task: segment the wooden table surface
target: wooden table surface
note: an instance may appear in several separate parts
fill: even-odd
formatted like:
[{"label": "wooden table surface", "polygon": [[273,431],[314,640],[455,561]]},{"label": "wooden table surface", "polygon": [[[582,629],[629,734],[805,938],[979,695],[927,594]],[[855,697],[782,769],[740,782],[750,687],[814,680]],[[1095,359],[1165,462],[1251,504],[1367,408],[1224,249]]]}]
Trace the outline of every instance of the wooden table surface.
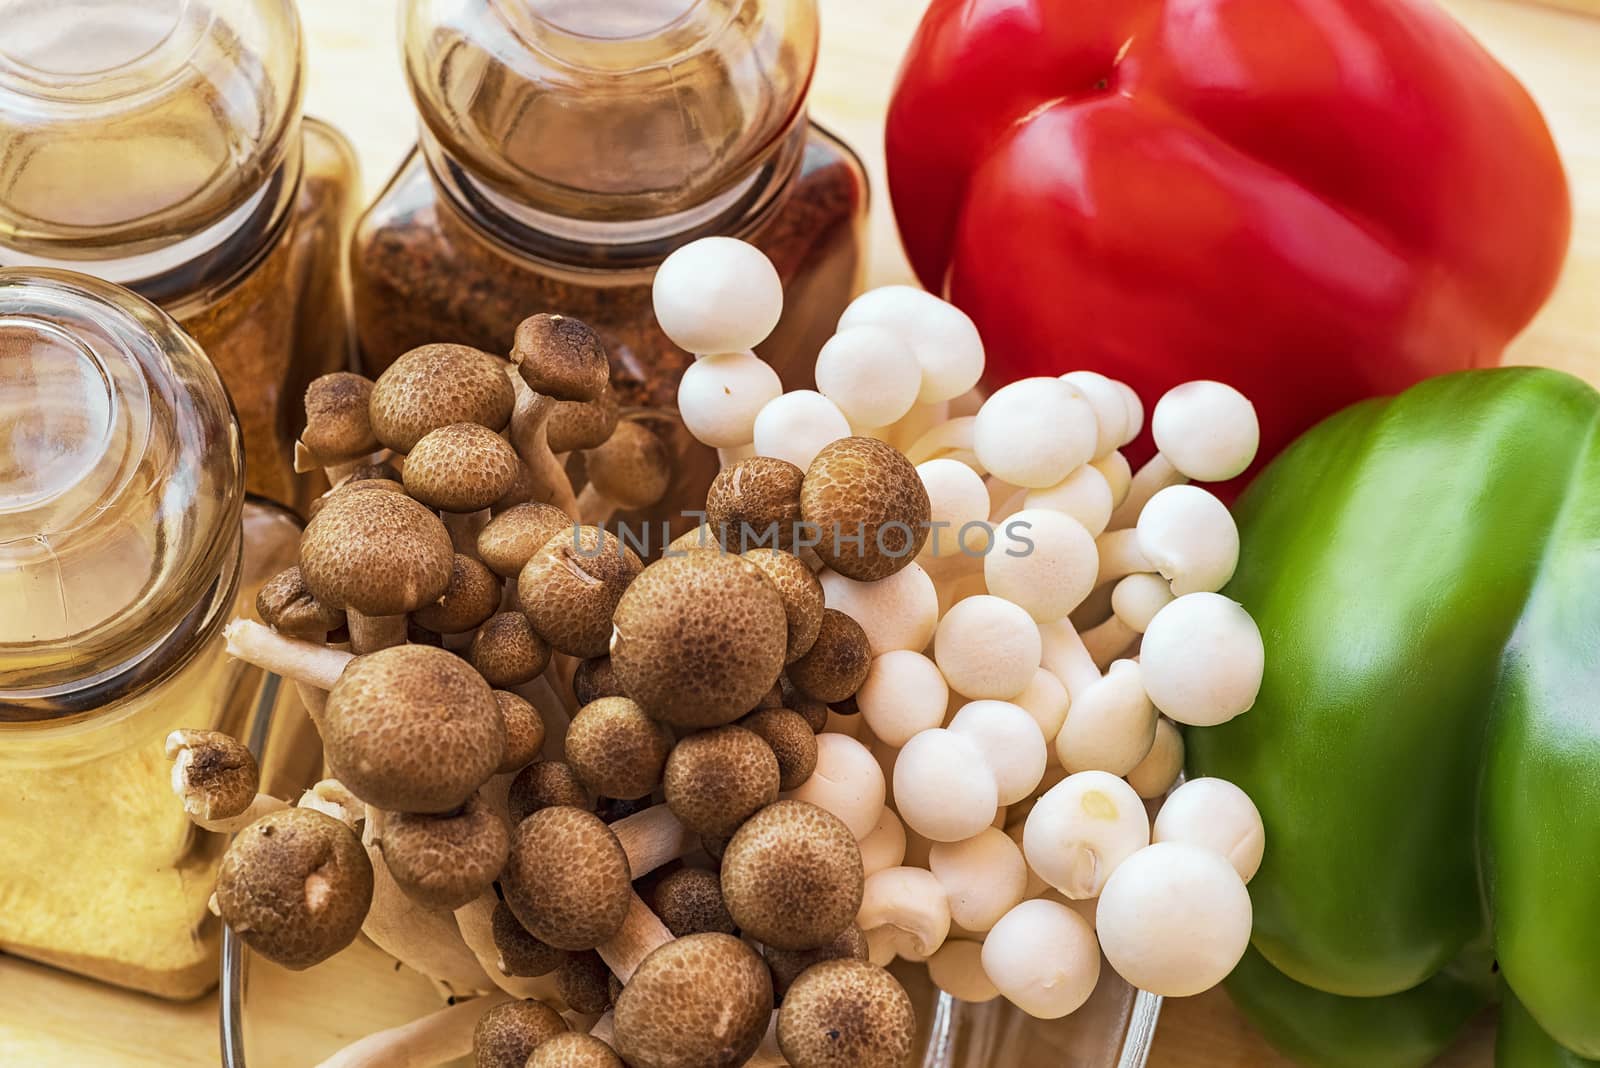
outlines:
[{"label": "wooden table surface", "polygon": [[[1574,192],[1576,227],[1568,265],[1554,298],[1507,355],[1510,362],[1550,364],[1600,382],[1600,121],[1600,78],[1593,61],[1600,53],[1600,0],[1568,0],[1546,8],[1496,0],[1448,0],[1447,5],[1526,83],[1545,111],[1566,161]],[[0,957],[0,1064],[13,1068],[200,1068],[218,1063],[216,997],[178,1006],[114,990],[18,960]],[[375,951],[359,945],[325,966],[297,975],[262,968],[252,979],[252,1009],[261,1033],[251,1068],[302,1068],[372,1029],[401,1022],[436,1005],[427,983],[402,973]],[[411,141],[415,123],[394,48],[394,0],[303,3],[312,66],[307,109],[336,123],[352,137],[361,153],[368,195],[376,192]],[[815,114],[851,142],[868,162],[876,185],[872,270],[873,284],[910,280],[883,194],[881,121],[895,67],[924,0],[822,0],[825,38],[812,106]],[[1287,1064],[1257,1039],[1219,991],[1167,1004],[1151,1061],[1153,1068],[1270,1068]],[[1446,1061],[1453,1068],[1489,1063],[1487,1025],[1476,1027]]]}]

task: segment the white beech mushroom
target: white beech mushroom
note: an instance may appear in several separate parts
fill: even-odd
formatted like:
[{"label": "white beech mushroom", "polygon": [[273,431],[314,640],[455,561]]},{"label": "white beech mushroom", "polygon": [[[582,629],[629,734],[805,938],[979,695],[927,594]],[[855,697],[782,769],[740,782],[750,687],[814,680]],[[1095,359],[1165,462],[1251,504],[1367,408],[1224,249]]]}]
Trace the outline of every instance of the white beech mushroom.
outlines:
[{"label": "white beech mushroom", "polygon": [[940,726],[944,720],[949,702],[949,688],[937,665],[921,653],[896,649],[873,658],[866,677],[855,696],[862,718],[875,737],[887,745],[899,748],[920,732]]},{"label": "white beech mushroom", "polygon": [[407,493],[421,503],[440,512],[458,553],[474,552],[477,534],[489,520],[489,509],[511,489],[518,473],[520,459],[509,443],[496,432],[479,424],[461,421],[434,429],[418,440],[406,457],[403,480]]},{"label": "white beech mushroom", "polygon": [[1060,375],[1061,380],[1077,388],[1093,409],[1098,430],[1098,435],[1093,458],[1099,461],[1137,438],[1142,428],[1143,408],[1135,393],[1125,384],[1093,371],[1079,370]]},{"label": "white beech mushroom", "polygon": [[1170,582],[1158,574],[1136,573],[1123,578],[1114,585],[1111,600],[1112,616],[1082,634],[1083,644],[1097,667],[1103,668],[1122,655],[1140,638],[1157,612],[1166,606],[1174,597]]},{"label": "white beech mushroom", "polygon": [[1255,805],[1244,791],[1226,780],[1207,777],[1189,780],[1172,792],[1157,814],[1152,833],[1152,842],[1183,842],[1212,850],[1228,860],[1247,884],[1261,865],[1265,842],[1262,819]]},{"label": "white beech mushroom", "polygon": [[745,934],[768,946],[791,951],[815,949],[831,942],[854,921],[862,903],[864,877],[861,855],[854,836],[841,820],[817,806],[788,799],[767,806],[742,823],[724,851],[720,876],[723,895],[731,918]]},{"label": "white beech mushroom", "polygon": [[641,421],[627,419],[619,422],[607,442],[584,452],[586,483],[578,498],[579,517],[586,524],[604,524],[618,509],[633,510],[652,507],[662,500],[668,490],[673,473],[672,457],[661,437]]},{"label": "white beech mushroom", "polygon": [[1140,665],[1145,687],[1156,707],[1176,722],[1209,727],[1225,722],[1253,707],[1261,685],[1265,654],[1260,632],[1251,616],[1238,604],[1217,593],[1201,592],[1180,596],[1158,612],[1148,626],[1140,650]]},{"label": "white beech mushroom", "polygon": [[967,737],[976,743],[987,769],[995,778],[999,806],[1008,806],[1024,800],[1034,792],[1042,778],[1048,761],[1042,733],[1032,716],[1014,703],[995,700],[981,700],[968,703],[958,710],[948,724],[948,731]]},{"label": "white beech mushroom", "polygon": [[958,1000],[976,1004],[988,1002],[1000,996],[998,989],[983,970],[981,960],[982,942],[963,938],[949,938],[927,962],[929,978],[938,988]]},{"label": "white beech mushroom", "polygon": [[989,593],[1021,606],[1036,622],[1048,622],[1069,615],[1095,587],[1100,563],[1095,541],[1079,521],[1058,511],[1029,508],[1013,514],[1000,525],[992,550],[983,559],[984,578]]},{"label": "white beech mushroom", "polygon": [[1001,387],[984,402],[974,422],[974,448],[985,470],[1016,486],[1038,490],[1054,486],[1095,457],[1099,431],[1093,408],[1078,387],[1056,378],[1026,378]]},{"label": "white beech mushroom", "polygon": [[1158,715],[1145,690],[1140,663],[1129,660],[1120,660],[1111,664],[1104,678],[1082,691],[1072,702],[1054,742],[1056,759],[1068,773],[1100,769],[1118,776],[1127,775],[1146,757],[1154,742]]},{"label": "white beech mushroom", "polygon": [[1251,899],[1239,874],[1226,858],[1202,846],[1166,841],[1141,850],[1123,862],[1107,882],[1098,904],[1096,920],[1101,947],[1113,968],[1134,987],[1167,997],[1183,997],[1201,993],[1222,981],[1242,958],[1249,942],[1252,920]]},{"label": "white beech mushroom", "polygon": [[1228,508],[1212,494],[1196,486],[1182,485],[1165,488],[1151,498],[1138,518],[1135,528],[1141,555],[1170,583],[1175,597],[1194,592],[1220,590],[1231,579],[1239,557],[1239,534]]},{"label": "white beech mushroom", "polygon": [[842,820],[858,841],[868,835],[877,824],[884,809],[886,794],[886,783],[882,769],[870,750],[855,739],[836,733],[817,734],[817,761],[815,771],[800,787],[787,795],[790,799],[808,802],[830,812]]},{"label": "white beech mushroom", "polygon": [[921,550],[929,534],[930,499],[916,468],[895,448],[873,438],[843,437],[821,447],[807,466],[800,497],[802,515],[817,539],[815,552],[832,571],[858,581],[868,582],[883,579],[908,566]]},{"label": "white beech mushroom", "polygon": [[867,835],[859,840],[858,844],[862,857],[864,875],[869,876],[881,870],[902,865],[906,858],[907,834],[902,822],[894,810],[885,805],[880,814],[878,821]]},{"label": "white beech mushroom", "polygon": [[272,796],[258,793],[260,782],[258,764],[248,748],[227,734],[209,730],[179,729],[168,734],[165,745],[165,756],[172,761],[171,781],[174,792],[183,802],[184,811],[197,826],[209,831],[230,834],[242,829],[268,813],[288,807],[287,803]]},{"label": "white beech mushroom", "polygon": [[753,348],[768,337],[782,316],[783,284],[773,263],[756,246],[728,237],[707,237],[689,243],[672,252],[657,269],[652,284],[652,305],[659,328],[678,346],[696,355],[724,353]]},{"label": "white beech mushroom", "polygon": [[1070,899],[1083,900],[1100,896],[1107,880],[1122,862],[1149,844],[1150,825],[1143,802],[1125,781],[1105,771],[1084,771],[1069,776],[1038,799],[1027,817],[1022,844],[1030,869]]},{"label": "white beech mushroom", "polygon": [[755,951],[735,937],[718,933],[703,933],[665,942],[646,956],[626,982],[614,1008],[615,1046],[624,1061],[635,1068],[737,1068],[756,1052],[770,1024],[774,998],[769,971]]},{"label": "white beech mushroom", "polygon": [[748,449],[755,440],[757,418],[766,406],[783,395],[782,383],[776,371],[752,352],[744,349],[705,356],[685,368],[678,385],[677,406],[685,427],[696,440],[719,451],[725,468],[744,458],[740,453]]},{"label": "white beech mushroom", "polygon": [[1087,1001],[1098,982],[1100,970],[1100,950],[1093,927],[1073,909],[1049,900],[1028,900],[1016,906],[997,922],[984,939],[981,960],[985,974],[1008,1000],[1036,1019],[1057,1019],[1076,1011]]},{"label": "white beech mushroom", "polygon": [[553,537],[527,562],[518,579],[518,602],[534,631],[557,651],[573,657],[585,658],[605,654],[612,635],[612,616],[625,592],[644,567],[638,555],[614,535],[595,526],[576,526]]},{"label": "white beech mushroom", "polygon": [[669,754],[674,751],[671,735],[665,726],[650,718],[638,704],[625,697],[606,697],[584,705],[569,726],[565,742],[566,760],[589,791],[605,797],[630,800],[646,797],[661,785]]},{"label": "white beech mushroom", "polygon": [[765,548],[753,548],[744,552],[743,557],[760,569],[782,598],[788,629],[785,657],[785,665],[793,665],[811,652],[823,627],[825,610],[825,597],[822,585],[813,572],[797,557],[788,552]]},{"label": "white beech mushroom", "polygon": [[973,565],[979,562],[977,558],[991,548],[992,532],[987,521],[991,510],[988,488],[982,477],[967,464],[955,459],[937,458],[918,464],[915,469],[929,498],[929,536],[922,549],[921,559],[941,570],[964,564]]},{"label": "white beech mushroom", "polygon": [[663,790],[667,805],[686,827],[702,836],[729,837],[751,816],[778,799],[780,773],[775,753],[759,736],[739,726],[727,725],[694,733],[678,741],[667,758],[663,778]]},{"label": "white beech mushroom", "polygon": [[300,543],[299,564],[305,584],[319,602],[346,613],[354,652],[371,652],[406,641],[406,615],[443,597],[450,583],[455,555],[449,534],[437,515],[402,493],[385,492],[336,493],[307,525]]},{"label": "white beech mushroom", "polygon": [[1167,792],[1177,780],[1183,769],[1185,748],[1181,730],[1171,721],[1162,716],[1157,723],[1155,737],[1150,752],[1125,778],[1142,799],[1149,800],[1159,798]]},{"label": "white beech mushroom", "polygon": [[825,343],[817,356],[814,372],[819,392],[837,405],[854,429],[886,428],[906,415],[916,402],[922,385],[922,369],[910,345],[891,329],[869,322],[841,330]]},{"label": "white beech mushroom", "polygon": [[919,466],[937,459],[955,460],[981,477],[987,473],[974,450],[975,415],[966,415],[947,419],[928,428],[902,450],[910,461]]},{"label": "white beech mushroom", "polygon": [[664,557],[644,569],[617,601],[610,647],[611,663],[625,691],[653,717],[677,727],[711,727],[731,722],[753,709],[775,683],[784,665],[788,639],[788,622],[782,597],[754,563],[713,550],[695,550],[681,556]]},{"label": "white beech mushroom", "polygon": [[933,638],[939,621],[939,596],[933,580],[919,564],[912,563],[888,577],[874,581],[856,581],[831,570],[824,570],[817,575],[823,587],[827,606],[843,612],[858,622],[867,635],[870,650],[875,657],[894,650],[923,651]]},{"label": "white beech mushroom", "polygon": [[1241,474],[1254,459],[1259,443],[1259,425],[1253,404],[1235,389],[1220,382],[1199,380],[1181,384],[1160,397],[1151,418],[1151,429],[1158,453],[1134,475],[1128,494],[1111,518],[1110,529],[1132,526],[1152,496],[1165,487],[1185,481],[1224,482]]},{"label": "white beech mushroom", "polygon": [[316,1068],[429,1068],[472,1054],[474,1028],[486,1012],[507,1001],[506,995],[497,994],[463,1000],[403,1025],[368,1035],[321,1062]]},{"label": "white beech mushroom", "polygon": [[843,959],[818,963],[801,974],[788,989],[778,1015],[777,1036],[780,1050],[794,1068],[901,1068],[911,1058],[917,1023],[910,998],[897,980],[882,968],[863,961]]},{"label": "white beech mushroom", "polygon": [[848,420],[835,404],[820,393],[810,390],[796,390],[775,396],[759,409],[752,426],[754,454],[785,460],[802,469],[808,469],[815,458],[830,443],[848,438],[852,432]]},{"label": "white beech mushroom", "polygon": [[304,474],[322,467],[331,483],[340,482],[354,464],[380,448],[370,421],[369,405],[374,383],[363,376],[348,372],[338,372],[314,378],[303,395],[306,422],[294,448],[294,471]]},{"label": "white beech mushroom", "polygon": [[531,499],[558,507],[576,520],[579,514],[571,483],[548,443],[547,422],[555,404],[561,401],[591,402],[601,397],[609,382],[609,360],[597,335],[585,322],[564,316],[541,313],[524,320],[517,328],[509,360],[519,377],[509,437],[523,463],[530,471],[537,487]]},{"label": "white beech mushroom", "polygon": [[873,963],[886,966],[896,955],[915,962],[925,960],[939,949],[949,934],[951,918],[947,893],[936,877],[924,868],[904,866],[881,870],[865,879],[861,905],[856,921],[867,938]]},{"label": "white beech mushroom", "polygon": [[975,595],[959,601],[948,610],[938,624],[934,639],[934,659],[952,690],[968,698],[1009,700],[1024,691],[1041,662],[1041,639],[1038,625],[1025,609],[1004,598],[991,595]]},{"label": "white beech mushroom", "polygon": [[542,1044],[560,1035],[569,1033],[566,1021],[551,1007],[539,1001],[527,999],[503,1003],[490,1008],[480,1016],[473,1030],[472,1049],[476,1068],[523,1068],[534,1051]]},{"label": "white beech mushroom", "polygon": [[1055,741],[1068,714],[1070,698],[1065,687],[1057,677],[1045,668],[1041,667],[1035,671],[1026,688],[1010,701],[1031,715],[1046,741],[1048,760],[1055,760]]},{"label": "white beech mushroom", "polygon": [[925,291],[912,286],[899,285],[876,288],[856,298],[842,314],[837,328],[840,333],[861,325],[878,325],[900,336],[911,349],[922,371],[917,401],[924,406],[954,399],[974,388],[982,374],[985,362],[983,345],[975,324],[963,311]]},{"label": "white beech mushroom", "polygon": [[917,734],[901,749],[894,766],[893,795],[898,813],[909,829],[932,841],[958,841],[974,836],[990,824],[999,803],[999,787],[994,772],[988,767],[984,751],[975,738],[940,727]]},{"label": "white beech mushroom", "polygon": [[1021,502],[1021,509],[1045,509],[1062,513],[1078,521],[1092,537],[1098,537],[1107,527],[1116,503],[1115,489],[1096,463],[1092,462],[1076,469],[1055,486],[1024,491]]},{"label": "white beech mushroom", "polygon": [[1004,914],[1023,900],[1027,884],[1027,865],[1021,850],[1003,830],[989,827],[971,838],[952,843],[934,842],[929,853],[930,870],[944,888],[947,895],[953,924],[976,935],[987,932]]}]

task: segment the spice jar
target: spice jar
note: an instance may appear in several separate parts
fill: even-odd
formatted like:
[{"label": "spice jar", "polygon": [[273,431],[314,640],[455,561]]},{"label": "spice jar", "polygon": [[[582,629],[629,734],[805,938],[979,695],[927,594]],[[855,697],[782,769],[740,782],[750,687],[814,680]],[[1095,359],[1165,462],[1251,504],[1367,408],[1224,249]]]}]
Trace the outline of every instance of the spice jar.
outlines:
[{"label": "spice jar", "polygon": [[[163,740],[174,727],[208,726],[242,734],[265,693],[260,672],[225,656],[220,629],[273,570],[293,562],[299,523],[278,506],[246,502],[242,488],[240,436],[218,376],[197,345],[158,309],[129,292],[86,276],[50,270],[0,268],[0,535],[0,857],[0,950],[166,997],[197,996],[216,982],[220,929],[206,908],[224,840],[194,830],[169,785]],[[247,526],[252,551],[241,553]]]},{"label": "spice jar", "polygon": [[[756,244],[775,264],[786,288],[785,315],[759,351],[792,389],[811,385],[814,356],[863,280],[867,186],[862,164],[842,142],[806,119],[805,101],[819,46],[815,0],[489,0],[407,0],[404,6],[404,61],[422,122],[419,144],[358,226],[353,255],[355,317],[366,372],[375,375],[410,347],[448,339],[504,354],[521,319],[542,310],[578,317],[594,327],[607,345],[620,404],[670,410],[681,371],[692,360],[657,328],[650,303],[653,271],[670,252],[696,238],[720,233]],[[665,508],[701,503],[717,465],[692,441],[672,441],[669,453],[692,453],[700,468],[691,478],[680,470]]]},{"label": "spice jar", "polygon": [[302,76],[301,30],[292,0],[101,0],[66,3],[23,0],[7,6],[0,46],[0,266],[45,266],[83,271],[125,285],[165,308],[200,342],[222,375],[243,425],[248,490],[303,509],[323,486],[294,472],[293,439],[303,420],[302,394],[312,377],[347,367],[350,355],[344,256],[354,212],[355,154],[331,127],[301,118]]}]

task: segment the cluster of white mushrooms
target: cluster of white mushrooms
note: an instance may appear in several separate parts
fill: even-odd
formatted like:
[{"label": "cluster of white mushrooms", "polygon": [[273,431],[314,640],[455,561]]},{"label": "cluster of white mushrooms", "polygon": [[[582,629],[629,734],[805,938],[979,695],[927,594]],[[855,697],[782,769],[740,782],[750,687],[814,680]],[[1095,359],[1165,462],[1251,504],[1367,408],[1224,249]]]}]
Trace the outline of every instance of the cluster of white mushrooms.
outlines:
[{"label": "cluster of white mushrooms", "polygon": [[[228,625],[231,652],[296,684],[323,741],[327,777],[292,803],[260,793],[256,762],[232,737],[180,730],[168,740],[174,788],[197,825],[234,835],[219,874],[215,910],[256,953],[293,969],[323,962],[360,935],[433,981],[454,1003],[429,1017],[355,1042],[327,1066],[430,1065],[472,1052],[481,1068],[895,1067],[911,1058],[916,1025],[909,997],[885,968],[896,957],[925,962],[936,984],[964,1000],[1005,997],[1037,1017],[1075,1011],[1098,982],[1101,953],[1134,985],[1166,995],[1194,994],[1221,980],[1242,955],[1251,920],[1244,884],[1262,857],[1261,821],[1242,792],[1214,779],[1179,786],[1183,724],[1219,723],[1250,708],[1261,680],[1262,642],[1247,614],[1217,593],[1233,570],[1239,539],[1226,507],[1187,481],[1233,478],[1253,457],[1257,427],[1248,401],[1218,383],[1193,382],[1163,397],[1152,418],[1159,456],[1134,476],[1118,450],[1140,432],[1143,410],[1127,387],[1087,372],[1015,383],[963,415],[984,363],[973,324],[942,300],[899,286],[856,300],[817,362],[818,391],[786,392],[753,351],[777,322],[783,296],[775,270],[753,247],[708,238],[669,257],[655,281],[656,314],[671,338],[696,354],[679,391],[684,425],[723,456],[700,526],[647,565],[606,518],[659,501],[672,474],[655,432],[616,416],[602,344],[580,321],[540,314],[523,323],[508,359],[448,344],[408,352],[375,382],[340,374],[312,383],[301,458],[335,482],[305,529],[298,563],[265,585],[253,619]],[[1152,830],[1145,803],[1169,794]],[[589,488],[571,490],[579,453]]]}]

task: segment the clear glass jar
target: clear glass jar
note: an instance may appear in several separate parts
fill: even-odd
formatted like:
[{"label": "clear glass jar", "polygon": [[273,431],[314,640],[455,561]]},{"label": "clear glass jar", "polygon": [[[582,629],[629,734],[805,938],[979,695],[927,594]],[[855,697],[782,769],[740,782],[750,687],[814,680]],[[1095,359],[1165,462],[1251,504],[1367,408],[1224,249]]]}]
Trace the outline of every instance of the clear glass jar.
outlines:
[{"label": "clear glass jar", "polygon": [[303,43],[293,0],[16,0],[7,6],[0,42],[0,266],[44,266],[82,271],[129,287],[170,312],[205,348],[231,393],[243,431],[249,491],[303,509],[320,489],[320,471],[301,478],[293,470],[293,443],[303,420],[303,391],[313,377],[348,367],[352,353],[344,256],[354,219],[355,155],[332,128],[301,117]]},{"label": "clear glass jar", "polygon": [[[412,346],[447,340],[507,353],[520,319],[542,310],[572,315],[593,325],[607,344],[621,405],[672,409],[681,372],[692,357],[673,346],[655,325],[649,293],[655,267],[675,248],[710,233],[740,237],[764,249],[786,283],[785,313],[776,331],[758,350],[792,389],[810,386],[816,353],[863,282],[867,186],[864,168],[847,146],[806,119],[805,100],[816,59],[818,28],[815,0],[407,0],[404,6],[404,59],[422,122],[420,143],[358,225],[352,264],[357,332],[366,372],[375,375]],[[669,505],[700,507],[717,466],[713,453],[673,441],[671,452],[693,454],[699,469],[679,472]]]},{"label": "clear glass jar", "polygon": [[170,787],[162,743],[177,726],[243,732],[264,696],[261,673],[225,656],[220,627],[272,572],[294,561],[299,523],[282,508],[244,502],[239,431],[216,373],[199,348],[168,316],[130,292],[85,276],[50,270],[0,268],[0,484],[0,741],[0,950],[169,998],[198,996],[216,981],[221,929],[206,908],[224,841],[193,829]]}]

